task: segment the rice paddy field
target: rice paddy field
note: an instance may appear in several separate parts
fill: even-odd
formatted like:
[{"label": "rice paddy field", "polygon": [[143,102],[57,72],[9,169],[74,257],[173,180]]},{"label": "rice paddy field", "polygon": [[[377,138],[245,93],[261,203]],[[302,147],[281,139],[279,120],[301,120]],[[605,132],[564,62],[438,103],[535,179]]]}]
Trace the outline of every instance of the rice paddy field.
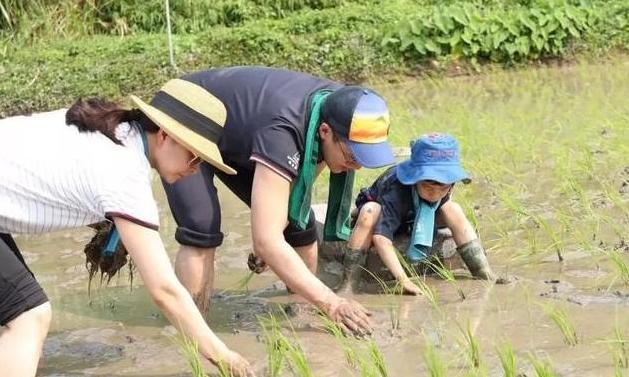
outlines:
[{"label": "rice paddy field", "polygon": [[[369,83],[389,101],[393,119],[391,138],[395,146],[407,147],[409,139],[431,131],[449,132],[460,139],[464,164],[473,176],[473,184],[455,188],[454,200],[460,203],[478,230],[501,285],[471,280],[464,269],[446,270],[440,274],[418,277],[426,295],[419,297],[400,296],[389,286],[380,292],[364,291],[353,296],[373,311],[374,334],[368,339],[346,338],[324,318],[289,303],[298,299],[288,295],[271,272],[249,277],[245,259],[251,249],[248,209],[221,186],[226,241],[218,251],[216,289],[207,321],[223,340],[254,363],[259,376],[617,376],[629,376],[629,143],[629,59],[623,56],[601,62],[497,72],[483,75],[434,79],[384,78]],[[179,338],[154,306],[137,278],[131,287],[124,276],[106,286],[93,285],[89,296],[82,248],[92,235],[89,229],[34,237],[17,237],[30,265],[51,298],[54,316],[39,372],[40,376],[220,376],[222,372],[206,363],[198,363],[193,344]],[[173,256],[177,248],[173,238],[175,226],[157,180],[154,188],[162,210],[162,235]],[[359,171],[357,189],[373,180],[379,171]],[[322,276],[331,281],[338,265],[321,263]],[[322,180],[319,197],[326,191]]]}]

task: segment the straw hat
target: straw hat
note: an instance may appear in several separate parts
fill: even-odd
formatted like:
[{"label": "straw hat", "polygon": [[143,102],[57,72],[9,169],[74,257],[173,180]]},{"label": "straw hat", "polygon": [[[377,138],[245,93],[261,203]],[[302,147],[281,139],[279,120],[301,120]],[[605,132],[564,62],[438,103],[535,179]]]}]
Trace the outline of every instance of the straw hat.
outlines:
[{"label": "straw hat", "polygon": [[236,171],[224,163],[217,145],[222,135],[226,119],[226,108],[221,101],[205,89],[191,82],[180,79],[173,79],[166,83],[148,104],[132,94],[131,99],[139,108],[146,115],[171,137],[195,154],[215,167],[228,174],[235,175]]}]

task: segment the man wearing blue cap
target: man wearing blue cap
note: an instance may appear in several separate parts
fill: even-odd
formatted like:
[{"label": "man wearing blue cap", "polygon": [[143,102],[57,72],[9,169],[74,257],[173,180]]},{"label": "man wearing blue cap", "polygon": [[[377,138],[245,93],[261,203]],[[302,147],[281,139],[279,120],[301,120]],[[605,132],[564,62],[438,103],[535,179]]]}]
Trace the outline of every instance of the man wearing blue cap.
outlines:
[{"label": "man wearing blue cap", "polygon": [[428,250],[432,246],[437,222],[443,223],[451,230],[459,254],[474,277],[487,280],[493,280],[493,275],[484,251],[473,228],[459,205],[450,199],[455,182],[470,183],[470,178],[460,165],[459,146],[455,138],[446,134],[433,133],[421,137],[413,142],[411,148],[411,158],[387,170],[370,187],[362,189],[356,200],[358,216],[350,239],[345,247],[343,258],[344,274],[338,292],[350,291],[364,263],[367,250],[373,245],[384,263],[408,294],[420,294],[419,288],[410,280],[397,257],[393,243],[394,236],[401,231],[410,230],[410,242],[404,256],[412,266],[429,259]]},{"label": "man wearing blue cap", "polygon": [[[376,93],[366,88],[342,85],[332,81],[302,73],[264,67],[231,67],[193,73],[180,78],[208,91],[223,103],[226,110],[224,127],[219,134],[208,134],[208,138],[215,141],[224,164],[236,171],[236,175],[203,163],[199,173],[172,184],[164,183],[169,204],[178,226],[175,236],[181,247],[176,259],[176,270],[180,279],[192,294],[201,310],[206,312],[214,276],[213,266],[215,249],[223,242],[220,207],[214,181],[216,176],[251,209],[251,225],[254,254],[250,256],[250,268],[260,271],[265,263],[283,280],[290,289],[321,309],[343,328],[360,334],[370,331],[368,312],[357,302],[339,297],[316,277],[317,253],[315,219],[310,207],[313,183],[320,171],[326,167],[330,170],[330,188],[324,237],[330,240],[348,240],[350,233],[349,218],[354,170],[362,167],[373,168],[393,164],[395,160],[387,139],[389,127],[389,113],[384,100]],[[151,106],[179,108],[171,98],[162,95],[154,97]],[[200,118],[193,112],[183,112],[181,118]]]}]

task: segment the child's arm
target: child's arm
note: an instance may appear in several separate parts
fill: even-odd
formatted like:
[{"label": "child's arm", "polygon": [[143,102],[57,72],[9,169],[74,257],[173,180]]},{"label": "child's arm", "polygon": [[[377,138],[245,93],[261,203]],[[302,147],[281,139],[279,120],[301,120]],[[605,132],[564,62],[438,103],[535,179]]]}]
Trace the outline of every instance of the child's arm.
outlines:
[{"label": "child's arm", "polygon": [[372,241],[377,251],[379,256],[385,265],[401,285],[405,293],[416,295],[421,294],[421,289],[411,281],[404,270],[398,258],[396,250],[391,240],[382,235],[377,234],[373,236]]}]

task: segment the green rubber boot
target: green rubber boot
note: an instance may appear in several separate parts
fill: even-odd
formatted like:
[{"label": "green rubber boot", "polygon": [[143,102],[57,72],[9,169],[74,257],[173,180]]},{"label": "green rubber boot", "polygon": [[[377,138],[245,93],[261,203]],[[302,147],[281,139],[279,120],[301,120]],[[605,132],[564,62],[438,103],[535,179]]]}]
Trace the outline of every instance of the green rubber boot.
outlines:
[{"label": "green rubber boot", "polygon": [[336,289],[337,293],[352,293],[354,289],[358,284],[362,270],[363,270],[366,262],[366,255],[367,253],[362,250],[357,250],[344,246],[343,263],[343,274],[341,282]]},{"label": "green rubber boot", "polygon": [[456,248],[463,261],[474,278],[495,281],[494,275],[487,259],[486,254],[479,240],[475,239]]}]

